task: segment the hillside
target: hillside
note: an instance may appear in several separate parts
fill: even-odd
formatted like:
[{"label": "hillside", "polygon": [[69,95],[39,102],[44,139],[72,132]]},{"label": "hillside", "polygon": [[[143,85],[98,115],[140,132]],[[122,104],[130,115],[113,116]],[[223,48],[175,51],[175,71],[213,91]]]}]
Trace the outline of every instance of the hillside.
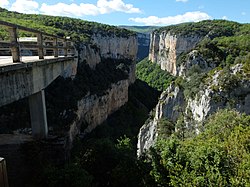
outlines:
[{"label": "hillside", "polygon": [[[85,42],[90,40],[91,35],[99,33],[101,34],[108,35],[124,36],[127,37],[135,34],[133,32],[113,26],[103,24],[95,22],[84,21],[84,20],[66,17],[52,16],[32,14],[23,14],[15,12],[8,11],[5,9],[0,8],[0,20],[1,20],[13,23],[32,28],[43,31],[50,34],[54,34],[63,37],[70,36],[74,41],[78,42],[85,41]],[[8,38],[8,34],[1,29],[0,30],[0,38],[5,39],[3,38]],[[26,35],[29,33],[21,33],[21,37]]]},{"label": "hillside", "polygon": [[[140,130],[138,138],[138,155],[143,158],[151,164],[151,173],[158,186],[250,186],[249,157],[250,151],[247,145],[249,141],[250,89],[250,24],[243,24],[222,20],[210,20],[196,23],[187,23],[160,28],[154,31],[151,38],[149,61],[162,69],[174,76],[174,80],[167,89],[162,92],[157,105],[151,117]],[[146,80],[153,74],[149,73],[142,76]]]}]

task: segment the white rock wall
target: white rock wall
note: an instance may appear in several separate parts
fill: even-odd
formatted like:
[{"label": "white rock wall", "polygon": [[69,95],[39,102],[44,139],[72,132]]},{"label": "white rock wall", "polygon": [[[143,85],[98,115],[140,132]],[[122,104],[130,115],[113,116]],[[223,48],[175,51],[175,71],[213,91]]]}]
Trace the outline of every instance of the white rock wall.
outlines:
[{"label": "white rock wall", "polygon": [[158,64],[162,67],[160,68],[169,72],[173,75],[177,75],[177,66],[176,62],[178,55],[179,55],[184,52],[187,52],[194,48],[201,39],[199,36],[192,36],[192,37],[173,35],[168,32],[160,32],[162,33],[153,32],[151,35],[151,40],[149,56],[149,60]]}]

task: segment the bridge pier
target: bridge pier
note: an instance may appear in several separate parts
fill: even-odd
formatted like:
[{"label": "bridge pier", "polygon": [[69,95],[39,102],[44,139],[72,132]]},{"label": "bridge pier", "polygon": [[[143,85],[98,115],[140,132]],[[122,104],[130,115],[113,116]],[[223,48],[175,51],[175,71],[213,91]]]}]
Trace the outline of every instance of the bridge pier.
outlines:
[{"label": "bridge pier", "polygon": [[45,138],[47,138],[48,134],[47,118],[46,114],[45,97],[44,90],[42,90],[30,96],[29,95],[29,100],[30,116],[31,120],[32,132],[33,137],[40,139]]}]

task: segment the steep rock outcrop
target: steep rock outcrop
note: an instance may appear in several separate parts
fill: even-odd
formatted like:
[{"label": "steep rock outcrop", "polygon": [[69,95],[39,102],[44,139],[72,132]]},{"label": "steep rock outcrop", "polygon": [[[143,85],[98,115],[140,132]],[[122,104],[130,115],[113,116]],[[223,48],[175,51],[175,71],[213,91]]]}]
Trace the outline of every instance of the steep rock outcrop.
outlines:
[{"label": "steep rock outcrop", "polygon": [[94,34],[91,38],[91,39],[90,43],[86,44],[82,43],[77,47],[78,51],[79,64],[84,62],[88,64],[92,69],[95,69],[96,65],[100,63],[102,58],[107,59],[105,58],[120,59],[129,59],[134,60],[136,59],[137,49],[138,49],[136,36],[134,35],[126,37],[119,37],[115,35],[105,35],[98,33],[100,34]]},{"label": "steep rock outcrop", "polygon": [[[128,88],[130,84],[134,83],[136,78],[135,73],[136,66],[134,61],[136,60],[137,48],[137,39],[135,35],[127,36],[122,37],[111,34],[112,35],[104,35],[99,33],[92,35],[91,40],[91,44],[84,44],[80,45],[78,55],[79,53],[79,63],[87,63],[93,70],[104,59],[124,60],[124,61],[128,60],[133,62],[128,67],[128,69],[121,67],[128,75],[128,78],[112,84],[110,88],[103,92],[104,94],[100,96],[95,94],[88,94],[77,102],[77,109],[75,110],[76,118],[70,126],[69,135],[69,143],[70,145],[76,135],[80,133],[85,134],[90,132],[98,125],[105,121],[109,115],[116,111],[128,101]],[[85,129],[81,129],[84,123]]]},{"label": "steep rock outcrop", "polygon": [[[129,80],[123,80],[116,83],[112,84],[110,89],[106,90],[105,94],[101,96],[95,95],[88,95],[79,101],[78,101],[76,113],[77,117],[72,124],[70,128],[69,134],[70,142],[72,142],[75,136],[76,135],[80,133],[82,131],[83,135],[90,132],[98,125],[105,121],[109,115],[116,111],[128,101],[128,92]],[[85,128],[86,129],[81,129],[82,127],[84,124]]]},{"label": "steep rock outcrop", "polygon": [[156,31],[151,34],[151,40],[149,56],[149,60],[156,63],[160,65],[162,69],[167,71],[174,75],[177,75],[177,57],[182,53],[187,52],[194,48],[197,44],[197,43],[203,38],[198,35],[189,36],[177,35],[167,32],[164,31],[160,33]]},{"label": "steep rock outcrop", "polygon": [[97,47],[100,51],[100,56],[103,58],[125,59],[129,59],[136,60],[136,56],[138,48],[137,44],[137,40],[135,35],[131,36],[118,37],[115,35],[110,35],[112,36],[99,34],[94,34],[91,38],[91,43]]},{"label": "steep rock outcrop", "polygon": [[[77,117],[71,125],[69,133],[69,143],[71,143],[76,135],[80,133],[85,134],[91,132],[96,126],[100,124],[107,119],[108,116],[117,110],[128,101],[128,86],[133,83],[136,79],[135,70],[136,70],[136,66],[135,62],[132,62],[127,70],[125,70],[128,75],[128,79],[120,81],[116,83],[112,84],[110,89],[106,90],[104,95],[100,96],[94,95],[88,95],[79,101],[78,102],[77,110],[76,111]],[[119,59],[126,59],[135,60],[137,52],[137,39],[135,36],[123,37],[119,37],[110,35],[94,34],[91,39],[92,45],[83,45],[80,47],[79,58],[79,63],[86,62],[93,70],[104,58]],[[145,37],[142,45],[147,48],[149,44],[149,37],[144,35],[141,37]],[[83,123],[86,129],[82,131],[81,127]]]},{"label": "steep rock outcrop", "polygon": [[[249,72],[244,72],[244,65],[238,64],[228,69],[218,70],[208,76],[204,85],[195,95],[189,98],[185,98],[183,90],[173,84],[164,92],[163,92],[157,105],[154,119],[145,124],[140,130],[138,137],[138,142],[137,146],[138,150],[138,157],[146,150],[153,146],[158,136],[159,122],[161,119],[166,118],[175,123],[181,113],[184,117],[184,121],[186,130],[193,133],[199,133],[203,127],[203,123],[208,117],[210,115],[221,109],[232,108],[242,113],[250,114],[250,83]],[[179,130],[175,128],[175,130]]]},{"label": "steep rock outcrop", "polygon": [[150,120],[149,122],[144,124],[140,129],[138,136],[137,149],[137,154],[138,158],[140,156],[151,147],[154,145],[158,136],[158,132],[157,129],[158,125],[158,121],[154,119],[155,120]]},{"label": "steep rock outcrop", "polygon": [[78,59],[79,63],[81,63],[85,62],[89,65],[91,69],[95,69],[96,65],[100,63],[101,62],[100,49],[98,48],[94,45],[88,44],[84,44],[82,43],[78,48]]},{"label": "steep rock outcrop", "polygon": [[183,107],[184,101],[184,97],[183,92],[179,87],[174,85],[175,84],[171,84],[167,89],[167,90],[162,93],[160,97],[159,101],[156,107],[155,119],[158,120],[159,120],[164,117],[173,120],[171,121],[176,121],[178,117],[179,113],[179,108]]},{"label": "steep rock outcrop", "polygon": [[179,87],[175,87],[173,84],[168,87],[168,89],[161,94],[159,101],[156,107],[156,110],[154,119],[149,121],[149,122],[142,126],[139,132],[138,138],[137,149],[137,155],[140,156],[144,151],[149,149],[155,142],[158,136],[158,123],[162,118],[166,118],[170,119],[175,122],[177,119],[180,113],[179,108],[183,107],[184,103],[184,97],[183,92]]},{"label": "steep rock outcrop", "polygon": [[200,90],[193,99],[189,98],[187,101],[186,111],[190,111],[189,116],[191,113],[191,119],[193,119],[195,123],[201,123],[211,114],[215,112],[220,109],[223,109],[227,107],[233,108],[243,113],[250,114],[250,99],[249,101],[250,93],[250,81],[247,74],[244,73],[242,64],[237,64],[229,69],[227,73],[222,70],[215,72],[211,77],[207,78],[207,83],[202,90]]},{"label": "steep rock outcrop", "polygon": [[199,68],[201,71],[206,72],[207,72],[216,67],[216,64],[212,62],[208,63],[199,53],[197,50],[192,50],[187,54],[185,58],[186,58],[178,67],[177,65],[177,70],[176,75],[179,76],[186,77],[189,70],[195,66]]}]

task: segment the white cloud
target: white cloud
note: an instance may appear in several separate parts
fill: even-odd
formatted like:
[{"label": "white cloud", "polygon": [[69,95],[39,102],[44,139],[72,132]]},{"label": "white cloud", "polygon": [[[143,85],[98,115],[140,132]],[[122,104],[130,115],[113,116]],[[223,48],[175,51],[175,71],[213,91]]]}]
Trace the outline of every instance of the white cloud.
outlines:
[{"label": "white cloud", "polygon": [[9,0],[1,0],[0,3],[0,7],[5,8],[9,5]]},{"label": "white cloud", "polygon": [[188,2],[188,0],[176,0],[176,2]]},{"label": "white cloud", "polygon": [[146,25],[166,25],[177,24],[185,22],[197,22],[203,20],[211,19],[211,16],[210,16],[206,13],[198,11],[194,11],[196,12],[188,12],[182,15],[171,16],[159,18],[160,17],[152,16],[144,18],[131,18],[128,20],[138,23],[142,23]]},{"label": "white cloud", "polygon": [[36,1],[30,0],[16,0],[11,6],[10,10],[13,11],[15,11],[23,13],[32,14],[39,13],[38,11],[39,5]]},{"label": "white cloud", "polygon": [[70,4],[60,3],[53,5],[48,5],[44,3],[43,3],[40,9],[40,12],[48,15],[67,16],[74,16],[93,15],[98,15],[99,13],[98,9],[95,5],[91,4],[86,4],[80,3],[82,4],[78,5],[74,3]]},{"label": "white cloud", "polygon": [[223,16],[222,19],[224,20],[228,20],[228,17],[227,16]]},{"label": "white cloud", "polygon": [[59,3],[53,5],[49,5],[45,3],[43,3],[40,9],[40,12],[46,14],[52,15],[77,16],[92,15],[107,14],[113,12],[137,13],[141,12],[139,8],[135,8],[132,4],[126,4],[121,0],[109,0],[111,1],[105,0],[98,0],[96,5],[92,4],[88,4],[82,3],[78,5],[74,3],[71,4]]}]

